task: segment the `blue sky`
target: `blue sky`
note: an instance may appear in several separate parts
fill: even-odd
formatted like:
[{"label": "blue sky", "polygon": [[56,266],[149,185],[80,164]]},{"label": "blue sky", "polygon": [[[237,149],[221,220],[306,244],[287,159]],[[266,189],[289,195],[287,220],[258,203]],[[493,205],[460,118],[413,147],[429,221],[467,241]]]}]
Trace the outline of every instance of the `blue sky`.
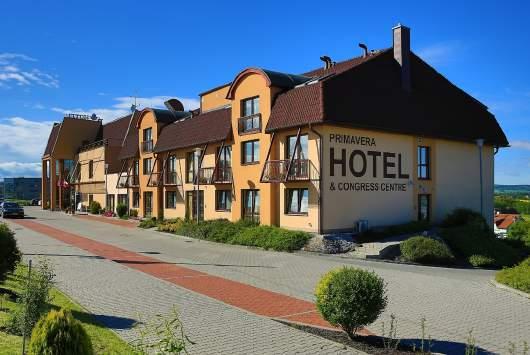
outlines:
[{"label": "blue sky", "polygon": [[47,1],[5,0],[0,3],[0,99],[0,177],[15,175],[38,175],[40,159],[52,122],[60,120],[64,112],[95,112],[107,120],[126,114],[132,102],[131,96],[137,96],[140,106],[160,106],[166,97],[180,97],[190,109],[198,105],[197,94],[210,88],[229,81],[244,67],[255,66],[296,73],[320,66],[319,56],[327,54],[337,61],[360,55],[357,43],[364,42],[371,48],[391,47],[391,27],[399,22],[411,27],[412,49],[454,83],[487,105],[496,116],[514,147],[501,150],[496,157],[496,183],[530,184],[530,31],[528,25],[530,3],[487,1],[451,1],[372,2],[296,1],[237,2],[217,1]]}]

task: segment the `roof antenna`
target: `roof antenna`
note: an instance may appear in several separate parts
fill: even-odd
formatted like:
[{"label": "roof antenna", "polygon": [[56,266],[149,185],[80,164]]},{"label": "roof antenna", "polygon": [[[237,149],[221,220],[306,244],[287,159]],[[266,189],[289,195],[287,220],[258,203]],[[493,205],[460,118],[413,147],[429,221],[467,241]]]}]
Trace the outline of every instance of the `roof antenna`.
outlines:
[{"label": "roof antenna", "polygon": [[320,59],[322,61],[326,64],[324,64],[324,69],[329,69],[332,65],[332,61],[330,57],[325,55],[323,56],[321,56]]},{"label": "roof antenna", "polygon": [[134,98],[134,102],[131,106],[130,109],[133,114],[136,110],[137,106],[137,99],[136,95],[133,96],[129,96],[132,98]]},{"label": "roof antenna", "polygon": [[363,58],[367,57],[368,55],[368,49],[367,45],[363,43],[359,43],[358,46],[363,49]]}]

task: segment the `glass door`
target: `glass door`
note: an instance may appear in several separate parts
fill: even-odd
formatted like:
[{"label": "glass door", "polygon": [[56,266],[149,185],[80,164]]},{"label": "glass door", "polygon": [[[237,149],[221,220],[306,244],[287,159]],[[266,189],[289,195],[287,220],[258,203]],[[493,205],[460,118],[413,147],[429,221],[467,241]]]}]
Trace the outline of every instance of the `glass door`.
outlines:
[{"label": "glass door", "polygon": [[243,212],[243,218],[251,221],[256,223],[260,223],[260,205],[259,190],[243,190]]},{"label": "glass door", "polygon": [[152,213],[152,192],[144,192],[144,217],[151,217]]},{"label": "glass door", "polygon": [[198,194],[198,202],[197,199],[197,191],[186,191],[186,218],[192,220],[197,221],[197,212],[200,221],[204,220],[204,191],[200,190]]}]

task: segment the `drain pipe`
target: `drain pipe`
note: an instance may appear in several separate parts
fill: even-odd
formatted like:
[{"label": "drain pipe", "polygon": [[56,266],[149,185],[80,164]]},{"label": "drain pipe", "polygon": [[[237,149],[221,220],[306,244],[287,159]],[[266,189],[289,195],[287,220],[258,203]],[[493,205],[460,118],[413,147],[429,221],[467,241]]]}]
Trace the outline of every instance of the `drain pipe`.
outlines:
[{"label": "drain pipe", "polygon": [[479,154],[479,164],[480,170],[479,174],[480,178],[480,184],[479,182],[480,188],[480,211],[482,216],[483,214],[483,151],[484,139],[477,139],[476,142],[478,148]]},{"label": "drain pipe", "polygon": [[323,153],[323,136],[319,132],[315,130],[311,124],[309,124],[309,128],[311,132],[315,133],[319,138],[320,147],[319,152],[319,217],[318,224],[319,224],[318,228],[319,234],[323,234],[322,222],[323,220],[323,198],[322,179],[322,175]]}]

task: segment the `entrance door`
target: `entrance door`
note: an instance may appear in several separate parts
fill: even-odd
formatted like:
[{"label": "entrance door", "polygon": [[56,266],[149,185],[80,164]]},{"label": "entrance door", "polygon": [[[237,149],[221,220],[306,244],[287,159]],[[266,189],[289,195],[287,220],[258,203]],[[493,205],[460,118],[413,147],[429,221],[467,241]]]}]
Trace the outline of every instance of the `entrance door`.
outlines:
[{"label": "entrance door", "polygon": [[242,211],[243,219],[249,220],[256,223],[260,223],[260,205],[259,190],[242,190],[242,200],[243,202],[242,207]]},{"label": "entrance door", "polygon": [[[200,190],[198,195],[199,197],[197,202],[197,191],[186,191],[186,218],[197,221],[197,213],[198,212],[200,221],[204,220],[204,191]],[[199,210],[197,211],[197,206]],[[198,201],[198,206],[197,205]]]},{"label": "entrance door", "polygon": [[152,192],[144,192],[144,217],[151,217],[153,209],[152,202],[152,196],[153,198]]},{"label": "entrance door", "polygon": [[110,195],[111,194],[107,195],[107,200],[106,205],[107,203],[106,210],[109,211],[114,212],[115,208],[115,195],[112,194]]}]

